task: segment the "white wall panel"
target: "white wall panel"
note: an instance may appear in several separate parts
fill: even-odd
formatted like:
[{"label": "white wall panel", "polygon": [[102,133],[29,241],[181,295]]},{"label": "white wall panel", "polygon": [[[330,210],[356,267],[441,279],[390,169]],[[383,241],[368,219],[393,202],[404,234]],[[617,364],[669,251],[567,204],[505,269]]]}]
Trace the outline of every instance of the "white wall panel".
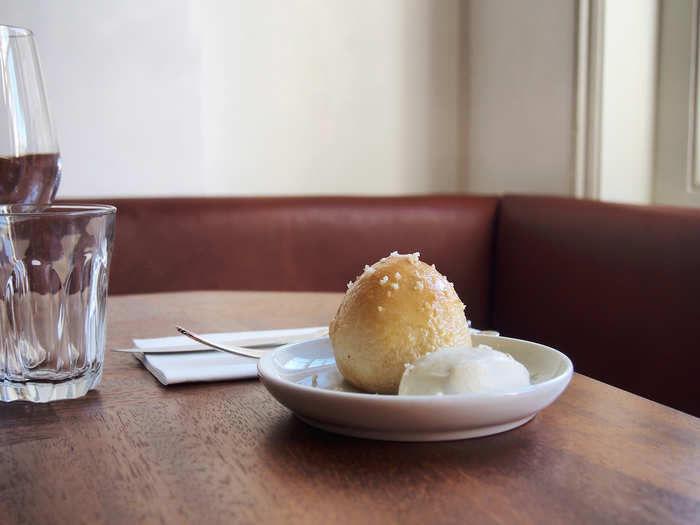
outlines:
[{"label": "white wall panel", "polygon": [[511,191],[570,194],[575,92],[575,0],[484,1],[472,0],[256,0],[126,0],[118,2],[86,0],[2,1],[0,19],[36,30],[50,101],[62,145],[65,173],[59,197],[182,195],[332,194],[385,194],[464,191],[498,193]]},{"label": "white wall panel", "polygon": [[576,3],[572,0],[485,1],[471,0],[464,3],[463,22],[463,78],[462,164],[463,190],[492,193],[519,192],[570,195],[573,190],[572,172],[574,133],[576,34]]},{"label": "white wall panel", "polygon": [[458,187],[457,121],[458,117],[459,1],[428,2],[421,0],[346,1],[342,0],[273,0],[249,1],[197,0],[96,2],[92,0],[48,0],[41,2],[5,0],[0,8],[3,22],[29,26],[37,34],[49,96],[62,147],[65,172],[59,196],[186,195],[332,193],[406,193],[452,191]]}]

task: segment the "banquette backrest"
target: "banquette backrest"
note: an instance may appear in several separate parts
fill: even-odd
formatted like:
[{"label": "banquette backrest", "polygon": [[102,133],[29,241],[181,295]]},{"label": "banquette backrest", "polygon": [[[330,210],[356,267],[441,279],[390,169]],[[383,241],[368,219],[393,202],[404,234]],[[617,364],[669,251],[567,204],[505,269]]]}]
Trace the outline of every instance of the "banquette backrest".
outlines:
[{"label": "banquette backrest", "polygon": [[365,266],[394,251],[405,253],[420,252],[423,260],[432,263],[455,283],[455,288],[468,308],[468,316],[475,326],[485,326],[488,321],[492,252],[498,198],[475,196],[386,197],[388,198],[331,197],[168,198],[100,200],[117,206],[116,238],[109,285],[110,294],[122,294],[185,290],[234,290],[345,291],[347,283],[361,273]]},{"label": "banquette backrest", "polygon": [[572,357],[577,371],[682,410],[700,415],[700,258],[700,210],[681,208],[614,204],[554,197],[506,196],[501,200],[496,243],[492,325],[503,334],[533,340],[554,346]]}]

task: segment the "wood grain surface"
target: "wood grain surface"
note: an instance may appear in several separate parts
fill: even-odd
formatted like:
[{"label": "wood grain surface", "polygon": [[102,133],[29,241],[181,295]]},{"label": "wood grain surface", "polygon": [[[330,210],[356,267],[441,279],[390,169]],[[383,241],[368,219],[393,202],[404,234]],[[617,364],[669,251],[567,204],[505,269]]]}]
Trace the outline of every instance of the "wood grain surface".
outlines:
[{"label": "wood grain surface", "polygon": [[[499,435],[477,439],[438,443],[392,443],[340,437],[308,427],[277,403],[256,380],[162,387],[131,355],[108,352],[102,385],[82,399],[45,404],[0,404],[0,522],[5,523],[648,523],[700,523],[700,420],[577,374],[563,395],[527,425]],[[108,348],[129,347],[132,338],[173,335],[175,323],[202,332],[299,327],[325,324],[333,314],[341,295],[261,292],[194,292],[110,297]]]}]

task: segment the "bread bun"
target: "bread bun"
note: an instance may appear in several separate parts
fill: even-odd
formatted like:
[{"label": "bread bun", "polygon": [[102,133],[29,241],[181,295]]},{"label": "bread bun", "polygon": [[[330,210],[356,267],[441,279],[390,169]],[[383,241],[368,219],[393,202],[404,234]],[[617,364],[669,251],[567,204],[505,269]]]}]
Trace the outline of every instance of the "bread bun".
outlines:
[{"label": "bread bun", "polygon": [[349,283],[347,292],[329,326],[329,331],[337,366],[344,378],[356,387],[371,393],[396,394],[406,366],[427,353],[444,347],[471,346],[471,339],[463,305],[450,282],[432,266],[419,261],[419,254],[401,255],[394,252],[371,266],[367,266],[354,283]]}]

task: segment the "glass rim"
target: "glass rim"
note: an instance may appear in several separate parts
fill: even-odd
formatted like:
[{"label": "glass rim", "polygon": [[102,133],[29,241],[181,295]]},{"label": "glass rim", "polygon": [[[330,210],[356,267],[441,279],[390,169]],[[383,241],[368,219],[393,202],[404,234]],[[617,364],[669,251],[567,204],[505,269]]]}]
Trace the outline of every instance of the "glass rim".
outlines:
[{"label": "glass rim", "polygon": [[11,38],[26,37],[31,37],[35,35],[32,30],[24,27],[12,25],[4,24],[0,24],[0,29],[5,29],[9,34],[8,36]]},{"label": "glass rim", "polygon": [[34,217],[59,216],[63,217],[68,216],[87,216],[113,215],[118,211],[116,207],[111,205],[97,204],[92,205],[86,204],[78,204],[63,203],[59,204],[0,204],[0,217]]}]

